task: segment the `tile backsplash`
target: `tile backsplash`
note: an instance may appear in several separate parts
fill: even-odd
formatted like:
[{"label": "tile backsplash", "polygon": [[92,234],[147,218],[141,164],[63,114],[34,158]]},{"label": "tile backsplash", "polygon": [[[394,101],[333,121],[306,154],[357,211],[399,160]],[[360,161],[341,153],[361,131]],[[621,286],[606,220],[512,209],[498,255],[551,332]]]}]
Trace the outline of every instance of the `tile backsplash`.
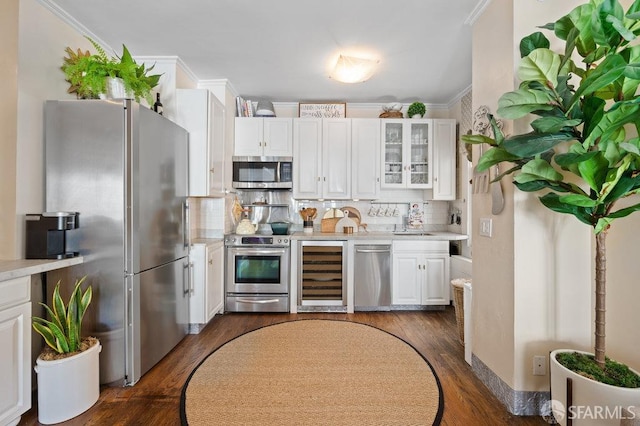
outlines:
[{"label": "tile backsplash", "polygon": [[[226,228],[225,223],[228,219],[225,213],[225,199],[221,198],[190,198],[190,229],[192,238],[215,238],[222,237],[225,233]],[[232,226],[229,226],[228,230],[232,230]]]},{"label": "tile backsplash", "polygon": [[314,228],[320,229],[322,216],[329,208],[355,207],[361,214],[361,222],[367,225],[368,231],[389,231],[403,223],[403,216],[407,217],[411,205],[418,203],[422,209],[424,229],[431,231],[446,231],[450,223],[450,204],[446,201],[426,201],[418,199],[399,202],[392,201],[386,202],[342,200],[329,201],[307,200],[294,200],[290,191],[263,192],[259,191],[246,191],[235,194],[230,194],[223,198],[190,198],[190,226],[192,238],[217,238],[234,231],[235,223],[230,210],[236,196],[243,206],[264,201],[268,203],[269,207],[251,206],[250,218],[257,223],[285,220],[291,222],[293,231],[302,229],[302,219],[298,212],[304,207],[315,207],[319,211],[314,223]]}]

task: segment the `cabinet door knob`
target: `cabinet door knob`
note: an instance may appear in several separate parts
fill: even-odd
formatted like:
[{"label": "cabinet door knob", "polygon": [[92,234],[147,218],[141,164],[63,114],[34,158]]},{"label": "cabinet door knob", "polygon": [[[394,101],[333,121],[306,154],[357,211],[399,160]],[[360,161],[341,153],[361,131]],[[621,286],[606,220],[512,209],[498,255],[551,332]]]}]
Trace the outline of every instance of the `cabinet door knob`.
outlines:
[{"label": "cabinet door knob", "polygon": [[214,173],[214,168],[211,168],[210,171],[212,173]]},{"label": "cabinet door knob", "polygon": [[212,265],[213,263],[213,259],[209,259],[208,262],[208,264]]}]

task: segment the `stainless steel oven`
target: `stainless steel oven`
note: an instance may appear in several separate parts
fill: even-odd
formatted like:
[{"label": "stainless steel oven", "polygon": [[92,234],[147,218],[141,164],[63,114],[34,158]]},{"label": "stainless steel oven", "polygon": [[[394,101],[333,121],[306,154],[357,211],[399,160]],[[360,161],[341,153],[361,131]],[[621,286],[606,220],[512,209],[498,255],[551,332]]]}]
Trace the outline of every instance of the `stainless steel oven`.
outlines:
[{"label": "stainless steel oven", "polygon": [[226,310],[230,312],[289,312],[290,250],[290,238],[286,235],[281,236],[247,235],[230,235],[225,238],[226,254]]}]

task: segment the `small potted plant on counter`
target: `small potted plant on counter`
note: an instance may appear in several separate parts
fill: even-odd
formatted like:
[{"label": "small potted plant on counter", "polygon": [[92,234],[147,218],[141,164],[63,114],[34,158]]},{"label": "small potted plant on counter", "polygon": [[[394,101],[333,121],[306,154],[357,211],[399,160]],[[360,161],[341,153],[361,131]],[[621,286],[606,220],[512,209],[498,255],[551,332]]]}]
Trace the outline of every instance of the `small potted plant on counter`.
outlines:
[{"label": "small potted plant on counter", "polygon": [[61,68],[65,75],[65,79],[70,83],[69,93],[75,93],[80,99],[95,99],[105,96],[113,98],[134,98],[138,103],[142,99],[146,100],[149,105],[153,105],[152,89],[158,85],[161,74],[147,75],[155,66],[147,67],[143,64],[137,64],[124,44],[122,57],[109,57],[101,46],[90,38],[86,37],[92,43],[98,54],[92,54],[88,51],[79,50],[75,51],[68,46],[65,50],[68,56],[64,58]]},{"label": "small potted plant on counter", "polygon": [[81,338],[82,321],[92,298],[92,289],[89,285],[83,294],[81,287],[87,276],[76,281],[75,287],[66,307],[60,293],[60,281],[56,286],[53,293],[51,306],[41,303],[47,314],[47,318],[33,317],[33,329],[43,337],[46,344],[36,362],[38,394],[38,421],[43,424],[58,423],[72,418],[87,410],[99,399],[99,356],[101,346],[96,338],[90,337]]},{"label": "small potted plant on counter", "polygon": [[[638,1],[625,12],[617,0],[605,1],[592,0],[542,28],[553,31],[566,44],[557,52],[550,49],[551,42],[539,31],[524,38],[520,44],[521,61],[518,70],[519,88],[502,95],[498,102],[497,114],[506,119],[520,119],[532,114],[536,116],[528,133],[505,136],[493,116],[489,115],[494,137],[479,135],[461,136],[465,143],[490,145],[477,162],[477,171],[484,171],[504,162],[508,169],[493,180],[499,180],[507,175],[514,175],[514,183],[518,189],[528,192],[547,191],[539,199],[544,206],[555,212],[572,215],[592,228],[595,236],[595,313],[594,354],[573,350],[556,350],[551,353],[551,400],[562,402],[566,408],[566,377],[573,379],[573,405],[607,407],[636,405],[640,399],[640,376],[627,367],[605,357],[606,236],[614,221],[640,210],[640,203],[631,196],[640,193],[640,146],[637,131],[640,120],[640,98],[638,90],[640,83],[640,48],[636,42],[640,31],[640,17]],[[583,60],[573,62],[574,55],[580,56]],[[592,282],[584,282],[591,289]]]}]

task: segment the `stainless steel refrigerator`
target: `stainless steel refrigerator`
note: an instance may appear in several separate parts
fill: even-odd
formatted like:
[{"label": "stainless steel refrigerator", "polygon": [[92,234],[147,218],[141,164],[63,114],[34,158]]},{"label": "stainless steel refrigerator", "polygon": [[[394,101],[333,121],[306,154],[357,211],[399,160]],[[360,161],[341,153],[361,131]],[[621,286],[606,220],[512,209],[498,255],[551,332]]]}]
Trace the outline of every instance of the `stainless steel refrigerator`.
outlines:
[{"label": "stainless steel refrigerator", "polygon": [[49,295],[58,279],[62,279],[67,296],[76,278],[87,275],[87,282],[93,286],[94,298],[83,324],[85,334],[97,336],[103,347],[100,358],[100,383],[132,385],[171,350],[188,332],[190,275],[188,257],[188,132],[170,120],[132,101],[66,100],[45,102],[45,161],[46,211],[79,211],[79,227],[67,235],[67,248],[84,256],[83,264],[47,275],[47,284]]}]

